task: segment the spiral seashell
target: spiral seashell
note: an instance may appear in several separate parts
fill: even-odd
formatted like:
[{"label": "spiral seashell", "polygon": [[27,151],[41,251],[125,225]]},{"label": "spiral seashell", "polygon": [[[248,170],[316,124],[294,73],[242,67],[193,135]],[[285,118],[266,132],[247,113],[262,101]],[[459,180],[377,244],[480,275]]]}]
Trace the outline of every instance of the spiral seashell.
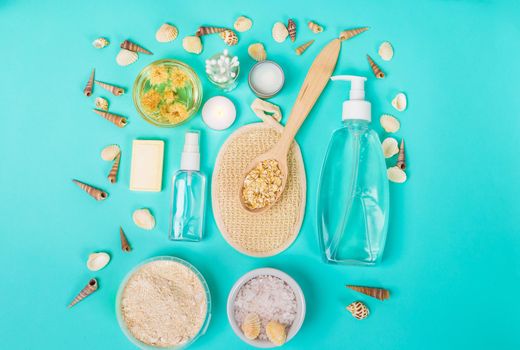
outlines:
[{"label": "spiral seashell", "polygon": [[125,49],[120,49],[120,50],[116,57],[116,63],[121,66],[127,66],[137,61],[138,57],[138,55],[136,52]]},{"label": "spiral seashell", "polygon": [[356,28],[343,31],[340,34],[339,39],[342,41],[348,40],[368,30],[370,28],[366,27],[359,27],[361,28]]},{"label": "spiral seashell", "polygon": [[322,26],[312,21],[309,21],[308,24],[308,28],[314,33],[320,33],[324,30]]},{"label": "spiral seashell", "polygon": [[391,293],[387,290],[382,288],[369,287],[363,286],[347,285],[346,287],[353,290],[383,301],[384,300],[389,299]]},{"label": "spiral seashell", "polygon": [[127,125],[127,120],[125,117],[115,114],[104,111],[103,110],[93,109],[93,111],[97,113],[97,114],[121,128]]},{"label": "spiral seashell", "polygon": [[96,39],[92,42],[93,47],[97,49],[101,49],[109,45],[109,41],[105,38],[101,37]]},{"label": "spiral seashell", "polygon": [[367,53],[367,59],[372,70],[376,78],[381,79],[385,77],[385,74],[380,68]]},{"label": "spiral seashell", "polygon": [[393,107],[397,110],[401,112],[404,111],[407,107],[407,98],[405,94],[401,92],[402,93],[398,93],[392,101],[391,103]]},{"label": "spiral seashell", "polygon": [[96,108],[101,110],[108,111],[108,100],[102,97],[97,97],[95,101],[95,106]]},{"label": "spiral seashell", "polygon": [[95,75],[95,69],[93,69],[90,76],[88,81],[83,91],[84,95],[88,97],[91,96],[93,88],[94,79]]},{"label": "spiral seashell", "polygon": [[266,60],[267,56],[266,51],[262,43],[253,43],[255,44],[251,44],[248,48],[248,53],[251,58],[257,61],[262,61]]},{"label": "spiral seashell", "polygon": [[68,306],[68,308],[70,308],[94,292],[98,289],[98,285],[97,280],[93,277],[88,283],[73,300]]},{"label": "spiral seashell", "polygon": [[256,339],[259,335],[261,330],[261,321],[257,313],[248,313],[245,318],[241,326],[241,328],[243,333],[246,338],[252,340]]},{"label": "spiral seashell", "polygon": [[237,44],[238,42],[238,37],[236,33],[234,31],[230,30],[224,30],[226,31],[222,32],[219,34],[220,36],[228,46],[233,46]]},{"label": "spiral seashell", "polygon": [[229,29],[222,27],[204,26],[200,26],[198,30],[196,31],[195,35],[199,37],[201,36],[219,33],[221,33]]},{"label": "spiral seashell", "polygon": [[167,23],[164,23],[157,31],[155,36],[157,41],[163,43],[170,42],[176,39],[178,35],[178,29],[174,26]]},{"label": "spiral seashell", "polygon": [[137,44],[134,43],[128,40],[126,40],[121,43],[120,48],[136,52],[151,55],[153,55],[154,54],[150,51],[145,49]]},{"label": "spiral seashell", "polygon": [[95,83],[113,94],[113,95],[118,96],[124,94],[125,90],[122,88],[109,84],[95,80],[94,81]]},{"label": "spiral seashell", "polygon": [[197,36],[188,36],[183,39],[183,47],[187,52],[196,54],[200,54],[202,52],[203,46],[202,48],[202,43],[199,37]]},{"label": "spiral seashell", "polygon": [[398,166],[394,166],[387,169],[387,176],[389,180],[395,183],[403,183],[407,180],[407,176],[405,172],[400,168]]},{"label": "spiral seashell", "polygon": [[398,119],[388,114],[382,114],[380,118],[380,123],[384,130],[389,133],[393,133],[397,132],[400,128],[400,123]]},{"label": "spiral seashell", "polygon": [[113,184],[117,182],[117,177],[119,169],[121,153],[118,153],[115,159],[108,176],[108,180]]},{"label": "spiral seashell", "polygon": [[265,329],[268,339],[274,344],[278,346],[280,346],[284,344],[287,336],[285,326],[282,324],[276,321],[272,321],[268,322]]},{"label": "spiral seashell", "polygon": [[361,320],[366,318],[369,314],[369,310],[367,306],[363,303],[360,301],[356,301],[347,306],[346,308],[356,319]]},{"label": "spiral seashell", "polygon": [[134,211],[132,217],[135,224],[137,226],[140,228],[147,230],[152,230],[155,226],[155,219],[150,210],[146,208],[141,208],[143,209],[138,209]]},{"label": "spiral seashell", "polygon": [[289,19],[288,21],[287,28],[290,39],[293,42],[295,42],[296,36],[296,24],[293,19]]},{"label": "spiral seashell", "polygon": [[384,41],[380,46],[378,52],[379,56],[385,61],[390,61],[393,57],[394,52],[391,43],[387,41]]},{"label": "spiral seashell", "polygon": [[397,140],[391,137],[389,137],[384,140],[383,139],[382,145],[383,153],[385,158],[389,158],[392,157],[399,152],[399,148],[398,145]]},{"label": "spiral seashell", "polygon": [[129,252],[131,251],[131,247],[123,230],[121,226],[120,229],[120,235],[121,247],[124,252]]},{"label": "spiral seashell", "polygon": [[276,42],[280,43],[284,42],[289,34],[289,33],[285,25],[281,22],[276,22],[273,27],[272,30],[272,34],[273,38]]},{"label": "spiral seashell", "polygon": [[402,170],[404,171],[406,168],[405,148],[404,143],[404,139],[402,139],[401,142],[399,151],[398,158],[396,166]]},{"label": "spiral seashell", "polygon": [[295,51],[297,55],[301,55],[302,54],[313,44],[314,40],[311,40],[307,42],[296,48]]},{"label": "spiral seashell", "polygon": [[252,26],[252,20],[247,17],[243,16],[239,16],[241,17],[238,17],[234,24],[234,28],[239,32],[244,32],[250,30]]},{"label": "spiral seashell", "polygon": [[87,263],[87,268],[91,271],[98,271],[102,269],[108,264],[110,260],[110,256],[108,253],[104,252],[99,252],[97,253],[93,253],[89,255]]},{"label": "spiral seashell", "polygon": [[108,196],[108,194],[104,191],[94,187],[75,179],[71,180],[88,194],[98,201],[105,200]]},{"label": "spiral seashell", "polygon": [[120,152],[120,148],[118,145],[114,144],[112,145],[106,146],[101,152],[101,158],[106,161],[111,161],[115,159],[116,157]]}]

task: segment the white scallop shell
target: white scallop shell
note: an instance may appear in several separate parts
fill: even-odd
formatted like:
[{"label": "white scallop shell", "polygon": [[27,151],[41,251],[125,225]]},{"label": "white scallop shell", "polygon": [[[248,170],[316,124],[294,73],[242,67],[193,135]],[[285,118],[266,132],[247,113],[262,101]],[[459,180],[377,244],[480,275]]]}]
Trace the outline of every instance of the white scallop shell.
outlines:
[{"label": "white scallop shell", "polygon": [[120,152],[120,148],[118,145],[114,144],[112,145],[106,146],[101,152],[101,158],[106,161],[111,161],[115,159],[116,157]]},{"label": "white scallop shell", "polygon": [[391,103],[393,107],[397,110],[401,112],[404,111],[407,107],[407,98],[405,94],[401,92],[402,93],[398,93],[394,98]]},{"label": "white scallop shell", "polygon": [[146,230],[152,230],[155,226],[155,219],[153,215],[151,214],[150,210],[146,208],[141,208],[143,209],[139,209],[135,210],[132,216],[134,223],[139,227]]},{"label": "white scallop shell", "polygon": [[397,140],[391,137],[387,137],[382,143],[383,155],[384,153],[385,158],[389,158],[393,156],[399,152],[399,149]]},{"label": "white scallop shell", "polygon": [[202,43],[199,36],[188,36],[183,39],[183,47],[187,52],[196,54],[200,54],[202,51]]},{"label": "white scallop shell", "polygon": [[387,176],[390,181],[397,183],[403,183],[407,180],[407,176],[405,172],[403,170],[396,166],[387,169]]},{"label": "white scallop shell", "polygon": [[400,128],[400,122],[394,117],[388,114],[382,114],[380,118],[380,123],[384,130],[389,133],[393,133],[397,132]]},{"label": "white scallop shell", "polygon": [[87,263],[87,268],[92,271],[98,271],[104,268],[109,262],[110,261],[110,257],[108,253],[103,252],[99,252],[97,253],[93,253],[89,255]]},{"label": "white scallop shell", "polygon": [[167,23],[165,23],[161,25],[161,26],[157,31],[155,36],[157,41],[163,43],[170,42],[176,39],[178,34],[178,29],[174,26]]},{"label": "white scallop shell", "polygon": [[280,43],[284,42],[289,34],[288,30],[284,23],[280,22],[276,22],[273,27],[272,30],[272,35],[275,41],[279,43]]},{"label": "white scallop shell", "polygon": [[239,32],[244,32],[249,30],[252,26],[252,20],[247,17],[243,16],[239,16],[241,17],[238,17],[234,24],[234,28]]},{"label": "white scallop shell", "polygon": [[96,49],[101,49],[109,45],[109,41],[106,39],[102,37],[95,39],[92,43],[93,47],[98,48]]},{"label": "white scallop shell", "polygon": [[136,52],[124,49],[121,49],[116,57],[116,61],[118,65],[123,66],[127,66],[137,61],[138,57],[138,55]]},{"label": "white scallop shell", "polygon": [[246,338],[252,340],[256,339],[259,335],[261,330],[261,321],[257,313],[248,313],[245,318],[241,326],[241,328],[243,333]]},{"label": "white scallop shell", "polygon": [[257,61],[262,61],[266,60],[267,56],[266,51],[262,43],[255,43],[248,46],[248,53],[251,58]]},{"label": "white scallop shell", "polygon": [[383,60],[386,61],[390,61],[393,57],[394,52],[391,43],[387,41],[386,41],[382,43],[379,48],[378,53]]},{"label": "white scallop shell", "polygon": [[96,108],[101,110],[108,111],[108,100],[102,97],[97,97],[95,101],[95,106]]}]

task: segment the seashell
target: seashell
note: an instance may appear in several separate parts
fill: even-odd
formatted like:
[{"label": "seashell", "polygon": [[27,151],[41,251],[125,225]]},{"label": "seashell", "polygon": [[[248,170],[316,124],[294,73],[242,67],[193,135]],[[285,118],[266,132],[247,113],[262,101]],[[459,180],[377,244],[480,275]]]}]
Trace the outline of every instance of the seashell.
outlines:
[{"label": "seashell", "polygon": [[385,158],[389,158],[393,156],[399,152],[399,149],[397,140],[391,137],[388,137],[382,142],[382,146],[383,152]]},{"label": "seashell", "polygon": [[281,22],[276,22],[273,27],[272,30],[272,35],[275,41],[279,43],[280,43],[284,42],[289,34],[289,33],[285,25]]},{"label": "seashell", "polygon": [[112,145],[106,146],[101,152],[101,158],[106,161],[111,161],[115,159],[116,157],[120,152],[120,148],[118,145],[114,144]]},{"label": "seashell", "polygon": [[71,180],[88,194],[98,201],[105,200],[108,196],[108,194],[104,191],[94,187],[75,179]]},{"label": "seashell", "polygon": [[339,39],[342,41],[348,40],[368,30],[370,28],[366,27],[358,27],[360,28],[356,28],[343,31],[340,34]]},{"label": "seashell", "polygon": [[250,313],[248,314],[247,314],[241,326],[242,331],[244,335],[247,339],[253,340],[255,339],[259,336],[261,328],[261,321],[257,313]]},{"label": "seashell", "polygon": [[68,306],[68,308],[70,308],[94,292],[98,289],[98,285],[97,280],[93,277],[88,283],[79,293]]},{"label": "seashell", "polygon": [[89,255],[87,263],[87,268],[91,271],[98,271],[102,269],[109,263],[110,259],[110,257],[108,253],[104,252],[99,252],[97,253],[93,253]]},{"label": "seashell", "polygon": [[101,110],[108,111],[108,100],[102,97],[97,97],[95,101],[95,106],[96,108]]},{"label": "seashell", "polygon": [[382,114],[380,118],[380,123],[384,130],[389,133],[393,133],[397,132],[400,128],[400,122],[394,117],[388,114]]},{"label": "seashell", "polygon": [[200,26],[198,30],[196,31],[195,35],[199,37],[201,36],[214,34],[219,33],[221,33],[229,29],[222,27],[202,26]]},{"label": "seashell", "polygon": [[379,56],[385,61],[390,61],[393,57],[394,51],[393,53],[393,48],[390,42],[386,41],[380,45],[378,52]]},{"label": "seashell", "polygon": [[199,37],[197,36],[188,36],[183,39],[183,47],[187,52],[196,54],[200,54],[202,51],[202,43]]},{"label": "seashell", "polygon": [[381,79],[385,77],[385,74],[380,68],[367,53],[367,59],[372,70],[376,78]]},{"label": "seashell", "polygon": [[369,310],[367,306],[363,303],[360,301],[356,301],[347,306],[346,308],[356,319],[361,320],[366,318],[369,314]]},{"label": "seashell", "polygon": [[233,46],[237,44],[238,42],[238,37],[236,33],[234,31],[230,30],[224,30],[226,31],[222,32],[219,34],[220,36],[228,46]]},{"label": "seashell", "polygon": [[92,42],[93,47],[97,49],[101,49],[109,45],[109,41],[105,38],[101,37],[96,39]]},{"label": "seashell", "polygon": [[244,32],[250,30],[252,26],[252,20],[247,17],[243,16],[239,16],[241,17],[238,17],[234,24],[234,28],[239,32]]},{"label": "seashell", "polygon": [[91,96],[93,88],[94,79],[95,73],[95,69],[93,69],[90,76],[88,81],[83,91],[83,92],[87,97]]},{"label": "seashell", "polygon": [[383,301],[384,300],[389,299],[391,293],[387,290],[382,288],[369,287],[363,286],[347,285],[346,287],[358,292],[372,297]]},{"label": "seashell", "polygon": [[178,35],[178,29],[174,26],[167,23],[164,23],[157,31],[155,36],[157,41],[163,43],[170,42],[176,39]]},{"label": "seashell", "polygon": [[109,84],[95,80],[94,81],[95,83],[113,94],[113,95],[118,96],[124,94],[125,90],[122,88]]},{"label": "seashell", "polygon": [[400,168],[398,166],[394,166],[387,169],[387,176],[390,181],[397,183],[403,183],[407,180],[407,176],[405,172]]},{"label": "seashell", "polygon": [[302,54],[313,44],[314,40],[311,40],[307,42],[296,48],[295,51],[297,55],[301,55]]},{"label": "seashell", "polygon": [[248,53],[251,58],[257,61],[262,61],[266,60],[267,56],[266,51],[262,43],[253,43],[255,44],[251,44],[248,48]]},{"label": "seashell", "polygon": [[284,344],[286,340],[286,333],[285,326],[282,324],[278,322],[273,320],[273,321],[268,322],[265,328],[266,334],[269,340],[274,344],[278,346],[280,346]]},{"label": "seashell", "polygon": [[136,52],[125,49],[120,49],[120,50],[116,57],[116,63],[121,66],[127,66],[137,61],[138,57],[138,55]]},{"label": "seashell", "polygon": [[136,52],[150,55],[154,55],[153,54],[152,52],[145,49],[137,44],[134,43],[128,40],[126,40],[121,43],[120,48]]},{"label": "seashell", "polygon": [[288,22],[287,28],[289,35],[290,38],[292,42],[295,42],[296,36],[296,24],[293,19],[289,19]]},{"label": "seashell", "polygon": [[124,252],[129,252],[131,251],[131,247],[123,230],[121,226],[120,229],[120,235],[121,247]]},{"label": "seashell", "polygon": [[113,184],[117,182],[117,177],[119,169],[120,160],[121,156],[121,153],[118,153],[115,159],[108,176],[108,180]]},{"label": "seashell", "polygon": [[407,107],[407,98],[405,94],[401,92],[402,93],[398,93],[394,98],[391,103],[393,107],[397,110],[401,112],[404,111]]},{"label": "seashell", "polygon": [[115,114],[104,111],[103,110],[93,109],[93,111],[97,113],[97,114],[121,128],[127,125],[127,120],[125,117]]},{"label": "seashell", "polygon": [[404,143],[404,139],[401,140],[400,148],[398,156],[398,158],[396,166],[402,170],[405,170],[406,168],[405,149]]},{"label": "seashell", "polygon": [[155,226],[155,219],[150,210],[146,208],[141,208],[143,209],[138,209],[134,211],[132,217],[135,224],[137,226],[140,228],[147,230],[152,230]]},{"label": "seashell", "polygon": [[309,21],[308,24],[309,29],[314,33],[320,33],[324,30],[322,26],[312,21]]}]

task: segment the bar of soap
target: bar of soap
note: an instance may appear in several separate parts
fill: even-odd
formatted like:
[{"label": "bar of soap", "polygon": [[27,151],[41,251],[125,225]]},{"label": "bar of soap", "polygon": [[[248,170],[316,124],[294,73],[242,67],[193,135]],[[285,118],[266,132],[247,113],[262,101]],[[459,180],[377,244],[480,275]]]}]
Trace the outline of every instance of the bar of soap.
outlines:
[{"label": "bar of soap", "polygon": [[132,146],[132,155],[130,181],[130,190],[135,191],[160,192],[162,185],[163,162],[164,154],[164,141],[158,140],[134,140]]}]

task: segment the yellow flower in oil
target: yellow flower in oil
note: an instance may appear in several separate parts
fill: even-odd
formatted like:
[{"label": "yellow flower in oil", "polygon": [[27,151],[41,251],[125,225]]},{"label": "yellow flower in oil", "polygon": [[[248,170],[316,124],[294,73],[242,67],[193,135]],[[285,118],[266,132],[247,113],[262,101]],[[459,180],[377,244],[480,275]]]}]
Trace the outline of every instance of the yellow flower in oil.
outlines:
[{"label": "yellow flower in oil", "polygon": [[165,104],[160,107],[160,114],[170,122],[175,123],[185,120],[188,116],[188,112],[186,108],[183,104],[179,103],[174,103],[170,104]]},{"label": "yellow flower in oil", "polygon": [[167,67],[163,66],[153,66],[150,71],[149,76],[150,83],[153,85],[156,85],[164,83],[167,81],[169,76],[168,73]]},{"label": "yellow flower in oil", "polygon": [[188,80],[188,77],[185,72],[184,72],[180,69],[176,67],[173,67],[170,72],[170,78],[172,82],[172,86],[175,88],[181,88],[185,85]]},{"label": "yellow flower in oil", "polygon": [[141,99],[141,103],[145,109],[149,111],[153,111],[156,110],[161,100],[161,95],[156,91],[152,89],[145,93]]},{"label": "yellow flower in oil", "polygon": [[175,99],[177,95],[176,92],[170,89],[165,89],[165,90],[163,94],[163,98],[165,102],[170,103],[174,102]]}]

